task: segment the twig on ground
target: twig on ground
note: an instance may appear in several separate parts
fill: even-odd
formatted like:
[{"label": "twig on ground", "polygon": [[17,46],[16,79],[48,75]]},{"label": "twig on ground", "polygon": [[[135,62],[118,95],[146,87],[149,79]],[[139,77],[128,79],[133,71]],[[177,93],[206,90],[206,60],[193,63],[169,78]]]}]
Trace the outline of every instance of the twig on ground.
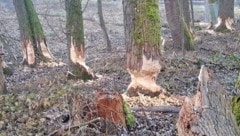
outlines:
[{"label": "twig on ground", "polygon": [[[99,117],[97,118],[96,118],[87,122],[82,123],[75,125],[65,128],[64,127],[64,131],[66,131],[70,129],[70,130],[75,128],[79,128],[83,126],[85,126],[89,124],[100,120],[102,118]],[[49,136],[53,136],[58,133],[60,129],[58,129],[49,134]]]}]

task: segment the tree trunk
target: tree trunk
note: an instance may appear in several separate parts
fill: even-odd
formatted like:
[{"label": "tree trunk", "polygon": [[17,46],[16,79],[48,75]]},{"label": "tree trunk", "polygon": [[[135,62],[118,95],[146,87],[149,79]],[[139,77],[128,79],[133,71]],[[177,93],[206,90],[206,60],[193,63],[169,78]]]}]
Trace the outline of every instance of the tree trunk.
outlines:
[{"label": "tree trunk", "polygon": [[182,2],[183,6],[182,4],[183,12],[183,16],[186,23],[190,30],[191,15],[190,17],[190,10],[189,6],[190,6],[189,0],[182,0]]},{"label": "tree trunk", "polygon": [[193,0],[190,0],[191,14],[191,20],[192,26],[190,27],[194,28],[194,13],[193,4]]},{"label": "tree trunk", "polygon": [[[185,11],[187,10],[189,10],[189,7],[186,10],[186,6],[184,6],[185,12],[184,10],[181,9],[181,5],[178,4],[183,3],[183,5],[185,5],[185,0],[184,1],[180,0],[164,0],[165,3],[166,15],[169,26],[174,44],[175,47],[181,49],[182,47],[185,49],[190,50],[194,50],[193,37],[192,33],[190,31],[190,27],[189,22],[191,21],[186,22],[185,19],[190,20],[189,18],[190,16],[189,11]],[[184,11],[184,14],[182,14],[186,17],[181,17],[181,12]],[[181,34],[182,29],[184,30],[183,34]],[[182,42],[182,39],[184,39],[184,42]],[[188,5],[189,6],[189,3]]]},{"label": "tree trunk", "polygon": [[102,0],[97,0],[98,6],[98,13],[100,25],[102,30],[104,34],[104,38],[107,45],[107,51],[111,51],[111,43],[109,39],[109,38],[105,24],[102,10]]},{"label": "tree trunk", "polygon": [[86,80],[91,79],[95,76],[94,75],[92,71],[85,63],[85,52],[84,37],[83,22],[82,11],[81,0],[66,0],[65,2],[67,17],[67,21],[66,25],[67,31],[67,41],[68,47],[69,63],[70,71],[69,78],[80,79]]},{"label": "tree trunk", "polygon": [[1,56],[3,55],[2,51],[0,51],[0,95],[8,93],[7,92],[5,81],[5,78],[3,73],[3,69],[2,62],[3,61]]},{"label": "tree trunk", "polygon": [[181,136],[239,136],[240,134],[239,130],[238,130],[236,122],[232,114],[230,102],[226,93],[216,79],[214,78],[212,73],[206,67],[202,66],[199,76],[199,81],[197,94],[192,98],[186,98],[184,103],[179,114],[179,118],[177,122],[178,135]]},{"label": "tree trunk", "polygon": [[221,31],[225,29],[232,30],[233,30],[233,27],[232,26],[234,22],[234,0],[219,0],[219,4],[218,19],[218,24],[217,22],[215,30],[217,31]]},{"label": "tree trunk", "polygon": [[131,0],[123,0],[124,21],[125,33],[125,41],[127,48],[127,53],[126,57],[127,69],[131,77],[131,82],[128,88],[127,94],[130,96],[134,96],[138,95],[138,92],[146,95],[155,96],[159,95],[163,90],[160,86],[156,84],[157,75],[159,74],[162,67],[163,67],[161,54],[160,50],[162,41],[161,40],[161,28],[159,11],[158,4],[158,0],[139,0],[135,1]]},{"label": "tree trunk", "polygon": [[45,62],[52,61],[53,61],[53,58],[50,52],[47,47],[45,38],[42,27],[32,2],[31,0],[14,0],[13,2],[15,7],[19,24],[21,38],[22,46],[23,60],[23,64],[30,67],[34,66],[41,61]]},{"label": "tree trunk", "polygon": [[208,0],[204,1],[206,2],[205,6],[206,6],[205,8],[209,9],[207,10],[208,12],[207,14],[209,15],[208,18],[209,16],[208,20],[210,20],[209,23],[208,29],[211,29],[217,22],[218,8],[218,2],[219,4],[218,0]]}]

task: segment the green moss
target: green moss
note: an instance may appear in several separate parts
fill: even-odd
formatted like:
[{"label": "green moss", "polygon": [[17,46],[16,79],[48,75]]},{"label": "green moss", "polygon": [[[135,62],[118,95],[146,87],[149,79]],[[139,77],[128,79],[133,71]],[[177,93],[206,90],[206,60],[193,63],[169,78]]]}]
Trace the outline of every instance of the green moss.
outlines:
[{"label": "green moss", "polygon": [[124,106],[125,118],[127,126],[130,126],[128,127],[132,128],[136,127],[136,120],[129,107],[127,103],[124,102]]},{"label": "green moss", "polygon": [[154,46],[155,48],[160,50],[162,41],[161,40],[161,29],[160,16],[159,12],[158,1],[156,0],[143,0],[141,1],[137,1],[135,2],[136,6],[135,11],[135,25],[134,32],[133,32],[135,43],[136,41],[135,46],[141,46],[137,48],[137,56],[141,55],[143,49],[140,47],[146,43],[151,46]]},{"label": "green moss", "polygon": [[43,39],[44,37],[44,35],[42,27],[39,19],[37,15],[36,11],[32,2],[32,0],[24,0],[24,2],[26,9],[28,17],[30,27],[28,28],[32,30],[32,34],[31,32],[32,36],[34,36],[36,38]]},{"label": "green moss", "polygon": [[3,71],[4,75],[8,75],[9,76],[13,75],[13,70],[11,68],[7,67],[3,68]]},{"label": "green moss", "polygon": [[239,71],[239,75],[235,85],[235,88],[240,89],[240,73]]},{"label": "green moss", "polygon": [[72,67],[72,71],[71,71],[72,73],[68,75],[68,79],[75,79],[73,80],[79,79],[83,79],[81,80],[86,81],[94,78],[91,74],[87,72],[87,71],[84,67],[79,64],[74,65]]},{"label": "green moss", "polygon": [[194,50],[195,49],[194,42],[194,38],[187,25],[185,21],[184,20],[183,18],[184,30],[185,40],[186,38],[185,45],[186,43],[185,48],[188,50]]},{"label": "green moss", "polygon": [[240,96],[234,96],[232,99],[232,106],[231,104],[232,108],[232,111],[234,115],[237,122],[237,124],[240,128]]},{"label": "green moss", "polygon": [[83,23],[82,8],[81,1],[79,0],[71,0],[66,8],[67,12],[67,27],[68,33],[70,33],[74,41],[76,41],[76,46],[80,48],[80,46],[84,46],[84,30]]}]

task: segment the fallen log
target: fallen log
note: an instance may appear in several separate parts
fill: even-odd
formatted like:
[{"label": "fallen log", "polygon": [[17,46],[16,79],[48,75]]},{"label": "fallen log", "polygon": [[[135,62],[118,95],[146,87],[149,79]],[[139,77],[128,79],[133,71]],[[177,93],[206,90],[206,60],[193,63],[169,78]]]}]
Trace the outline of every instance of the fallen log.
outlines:
[{"label": "fallen log", "polygon": [[196,95],[191,98],[186,98],[180,111],[179,116],[177,123],[178,136],[239,136],[240,132],[231,111],[230,100],[227,95],[225,90],[221,86],[211,72],[206,67],[202,66],[200,71],[199,78],[198,90]]},{"label": "fallen log", "polygon": [[179,113],[180,109],[180,107],[174,106],[155,106],[151,107],[132,107],[131,110],[139,112],[137,111],[155,112],[170,113]]}]

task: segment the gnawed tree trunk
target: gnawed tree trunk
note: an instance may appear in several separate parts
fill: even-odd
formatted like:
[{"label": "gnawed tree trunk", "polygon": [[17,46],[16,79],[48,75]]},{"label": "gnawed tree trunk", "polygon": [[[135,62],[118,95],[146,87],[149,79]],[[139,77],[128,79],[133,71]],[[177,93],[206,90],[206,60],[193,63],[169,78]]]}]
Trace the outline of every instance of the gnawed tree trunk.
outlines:
[{"label": "gnawed tree trunk", "polygon": [[104,38],[107,45],[107,51],[111,51],[111,44],[107,31],[104,20],[102,9],[102,0],[97,0],[98,6],[98,13],[100,25],[102,30],[104,34]]},{"label": "gnawed tree trunk", "polygon": [[8,93],[7,92],[5,81],[5,78],[3,73],[3,69],[2,62],[3,61],[2,58],[3,53],[0,49],[0,95]]},{"label": "gnawed tree trunk", "polygon": [[[188,50],[194,50],[193,36],[189,29],[190,27],[189,23],[190,21],[189,17],[190,17],[189,11],[186,11],[187,10],[189,10],[189,7],[186,9],[186,6],[183,7],[185,7],[185,12],[184,10],[180,9],[181,6],[180,3],[183,3],[184,6],[185,4],[186,1],[179,0],[164,0],[165,3],[166,15],[169,26],[174,44],[175,47],[180,49],[183,47]],[[181,17],[181,12],[183,12],[184,11],[185,16],[187,17]],[[188,23],[184,20],[187,19],[189,19]],[[182,42],[182,39],[184,39],[184,42]],[[189,6],[189,3],[187,1],[188,5]],[[182,28],[183,30],[183,35],[182,32]]]},{"label": "gnawed tree trunk", "polygon": [[218,24],[217,22],[215,30],[217,31],[221,31],[225,29],[232,30],[233,30],[233,27],[232,26],[234,22],[234,0],[219,0],[219,4],[218,19]]},{"label": "gnawed tree trunk", "polygon": [[82,11],[81,0],[66,0],[65,2],[67,17],[67,21],[66,25],[67,31],[67,42],[68,46],[69,64],[70,70],[69,74],[69,78],[80,79],[86,80],[91,79],[95,76],[94,75],[92,71],[85,63],[85,52],[84,37],[83,22]]},{"label": "gnawed tree trunk", "polygon": [[15,0],[13,1],[16,11],[19,25],[21,38],[22,48],[23,60],[23,64],[31,67],[42,61],[45,62],[49,62],[53,61],[53,57],[48,49],[42,27],[32,2],[31,0]]},{"label": "gnawed tree trunk", "polygon": [[218,81],[214,78],[212,73],[206,67],[202,66],[199,76],[199,81],[197,94],[192,98],[186,98],[184,103],[179,114],[179,118],[177,122],[178,135],[181,136],[239,136],[240,133],[235,120],[232,114],[231,109],[230,100],[229,100],[225,90],[221,86]]},{"label": "gnawed tree trunk", "polygon": [[161,31],[160,18],[158,4],[158,0],[135,0],[137,1],[129,0],[123,0],[124,21],[125,33],[125,41],[127,48],[127,53],[126,57],[127,69],[131,77],[131,82],[127,90],[127,94],[130,96],[137,96],[138,92],[146,95],[155,96],[159,95],[163,90],[160,86],[156,84],[157,75],[159,74],[162,67],[163,67],[161,54],[160,50],[162,41],[161,40]]}]

